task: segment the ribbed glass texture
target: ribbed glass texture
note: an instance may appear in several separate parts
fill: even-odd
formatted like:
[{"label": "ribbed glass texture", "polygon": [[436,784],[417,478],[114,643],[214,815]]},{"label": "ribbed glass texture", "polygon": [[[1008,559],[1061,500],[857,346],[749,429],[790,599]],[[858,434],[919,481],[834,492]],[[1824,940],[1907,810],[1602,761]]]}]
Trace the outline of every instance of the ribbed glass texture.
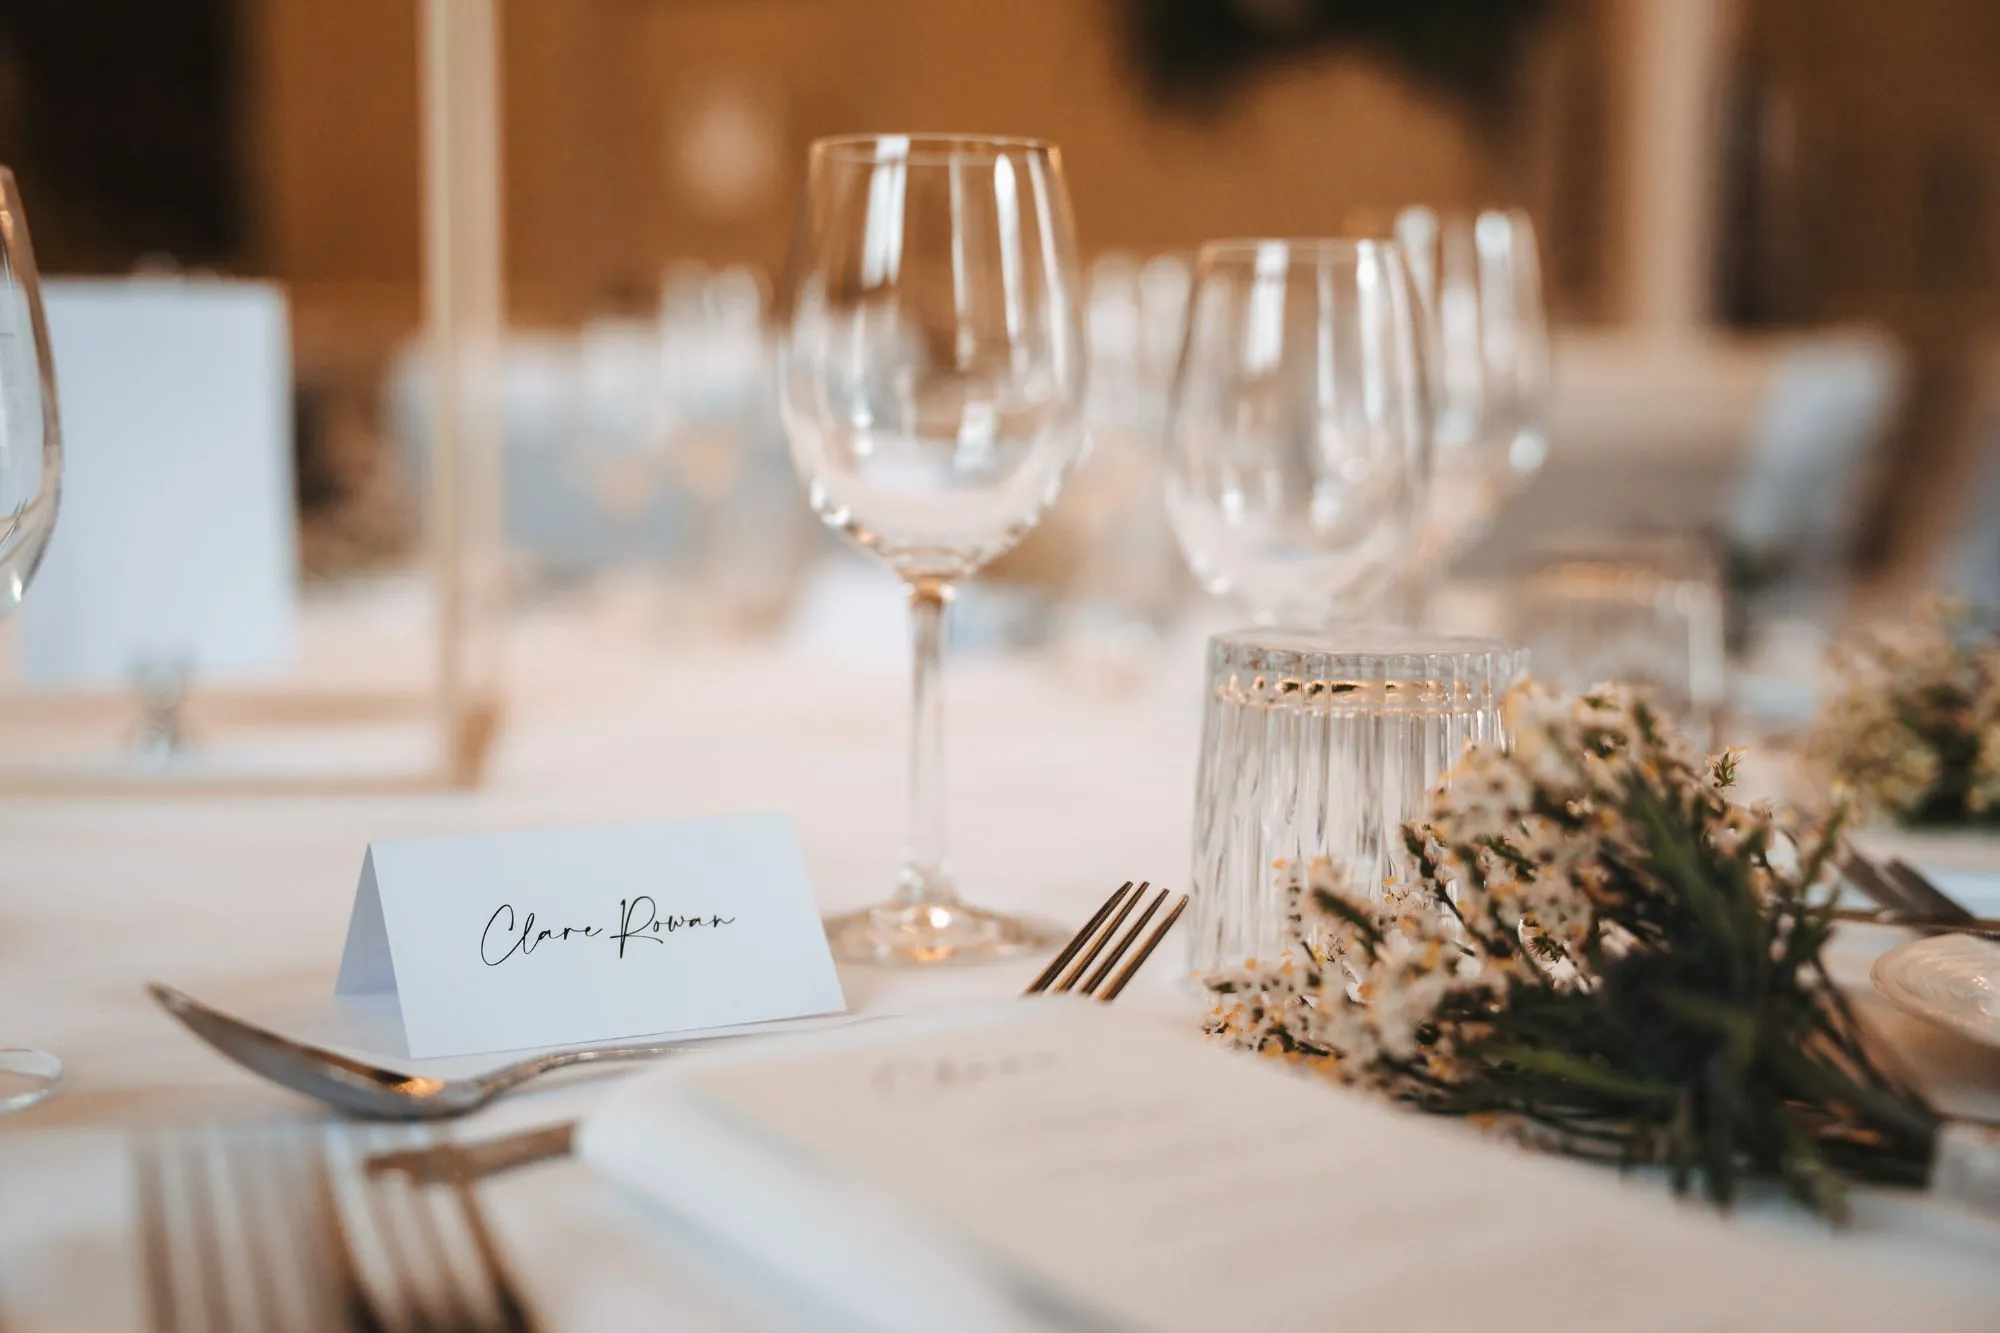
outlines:
[{"label": "ribbed glass texture", "polygon": [[1372,893],[1402,864],[1401,824],[1425,814],[1430,796],[1469,745],[1503,743],[1502,697],[1525,669],[1525,654],[1499,641],[1373,629],[1296,632],[1251,629],[1217,636],[1209,640],[1204,731],[1197,785],[1189,930],[1190,969],[1196,975],[1277,956],[1286,945],[1282,887],[1314,858],[1327,857]]}]

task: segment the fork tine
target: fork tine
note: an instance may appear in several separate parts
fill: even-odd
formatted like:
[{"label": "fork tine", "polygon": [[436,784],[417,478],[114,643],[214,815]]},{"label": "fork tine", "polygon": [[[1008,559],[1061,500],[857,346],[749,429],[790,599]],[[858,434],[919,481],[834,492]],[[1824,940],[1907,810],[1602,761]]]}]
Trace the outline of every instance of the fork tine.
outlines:
[{"label": "fork tine", "polygon": [[223,1146],[219,1163],[233,1203],[253,1296],[255,1326],[261,1330],[275,1330],[285,1326],[282,1300],[277,1287],[278,1265],[272,1262],[269,1251],[275,1237],[287,1235],[279,1218],[270,1216],[273,1204],[272,1178],[279,1163],[276,1151],[267,1152],[260,1138]]},{"label": "fork tine", "polygon": [[1188,905],[1189,897],[1183,894],[1130,960],[1098,998],[1101,1003],[1109,1003],[1117,997],[1172,928]]},{"label": "fork tine", "polygon": [[357,1184],[364,1206],[358,1211],[374,1243],[370,1248],[379,1252],[382,1261],[378,1270],[385,1287],[376,1289],[388,1308],[390,1322],[413,1333],[442,1333],[443,1326],[434,1322],[420,1272],[412,1263],[412,1251],[398,1212],[364,1175]]},{"label": "fork tine", "polygon": [[1047,989],[1094,933],[1119,902],[1133,887],[1133,882],[1128,880],[1108,897],[1104,903],[1082,928],[1065,944],[1048,965],[1023,992],[1024,996],[1037,994]]},{"label": "fork tine", "polygon": [[435,1192],[420,1190],[401,1180],[369,1182],[367,1188],[384,1193],[394,1192],[402,1195],[402,1210],[415,1220],[415,1228],[423,1251],[429,1255],[429,1270],[434,1273],[443,1304],[442,1329],[453,1330],[479,1327],[483,1321],[464,1287],[462,1267],[438,1220]]},{"label": "fork tine", "polygon": [[1845,851],[1835,864],[1851,885],[1888,910],[1910,919],[1923,920],[1928,914],[1928,910],[1913,897],[1903,883],[1887,874],[1882,866],[1850,848]]},{"label": "fork tine", "polygon": [[[454,1246],[445,1223],[438,1219],[438,1191],[418,1188],[406,1179],[368,1182],[368,1188],[399,1193],[405,1208],[416,1220],[416,1230],[430,1253],[444,1296],[447,1329],[467,1329],[484,1326],[484,1311],[480,1311],[479,1291],[466,1289],[465,1245]],[[462,1209],[456,1209],[453,1215],[462,1215]]]},{"label": "fork tine", "polygon": [[1942,890],[1928,877],[1902,858],[1891,858],[1882,868],[1886,876],[1898,883],[1927,919],[1957,924],[1965,924],[1976,920],[1976,915]]},{"label": "fork tine", "polygon": [[1139,937],[1149,922],[1169,896],[1167,890],[1162,889],[1098,965],[1081,987],[1081,994],[1092,995]]},{"label": "fork tine", "polygon": [[511,1276],[505,1259],[491,1232],[469,1181],[461,1177],[453,1182],[453,1191],[499,1313],[501,1333],[534,1333],[535,1323]]},{"label": "fork tine", "polygon": [[178,1153],[181,1182],[189,1207],[193,1246],[196,1257],[200,1300],[204,1310],[204,1328],[211,1333],[223,1333],[232,1328],[229,1275],[221,1252],[211,1168],[205,1136],[184,1136]]},{"label": "fork tine", "polygon": [[146,1137],[136,1147],[134,1161],[136,1191],[141,1224],[142,1255],[152,1327],[159,1333],[178,1333],[180,1322],[174,1283],[172,1234],[167,1217],[167,1206],[160,1149],[156,1141]]},{"label": "fork tine", "polygon": [[322,1233],[331,1270],[328,1274],[336,1288],[335,1297],[345,1318],[345,1327],[353,1333],[387,1333],[387,1327],[363,1286],[349,1235],[334,1193],[330,1168],[323,1142],[314,1142],[309,1149],[310,1209],[316,1229]]},{"label": "fork tine", "polygon": [[1128,895],[1085,952],[1073,962],[1071,968],[1053,988],[1057,992],[1069,992],[1094,963],[1107,944],[1111,942],[1133,909],[1145,895],[1150,883],[1143,880],[1132,893]]}]

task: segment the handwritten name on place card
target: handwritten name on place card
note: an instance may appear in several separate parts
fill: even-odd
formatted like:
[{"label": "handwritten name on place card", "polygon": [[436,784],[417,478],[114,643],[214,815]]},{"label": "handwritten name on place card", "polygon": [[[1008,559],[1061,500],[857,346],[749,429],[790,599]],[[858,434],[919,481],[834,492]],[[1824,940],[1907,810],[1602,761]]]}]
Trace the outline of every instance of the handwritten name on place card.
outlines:
[{"label": "handwritten name on place card", "polygon": [[499,966],[511,959],[529,957],[544,944],[605,938],[615,945],[618,959],[625,959],[628,942],[663,943],[661,931],[670,936],[679,930],[719,930],[735,924],[735,918],[718,915],[662,916],[652,897],[642,894],[636,898],[619,900],[616,928],[608,931],[602,926],[551,926],[539,924],[534,910],[519,917],[512,903],[503,903],[488,920],[479,943],[480,960],[488,966]]},{"label": "handwritten name on place card", "polygon": [[778,814],[719,819],[371,843],[364,861],[336,990],[345,994],[389,991],[396,995],[409,1056],[422,1058],[686,1031],[837,1012],[845,1006],[789,819]]}]

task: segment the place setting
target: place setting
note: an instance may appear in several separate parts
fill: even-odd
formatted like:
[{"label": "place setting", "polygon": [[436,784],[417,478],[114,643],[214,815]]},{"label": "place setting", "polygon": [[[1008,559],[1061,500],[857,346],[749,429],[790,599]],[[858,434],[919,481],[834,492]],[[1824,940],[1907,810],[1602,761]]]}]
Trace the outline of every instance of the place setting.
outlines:
[{"label": "place setting", "polygon": [[[1906,322],[1950,254],[2000,160],[1899,120],[1898,151],[1935,164],[1915,231],[1862,257],[1801,154],[1890,194],[1775,0],[1727,24],[1701,6],[1424,5],[1363,20],[1347,6],[1166,5],[898,15],[852,0],[796,13],[418,0],[403,30],[343,13],[128,17],[117,48],[187,96],[105,102],[91,135],[0,134],[0,895],[0,1332],[696,1333],[1530,1329],[1988,1329],[2000,1304],[2000,590],[1983,562],[2000,527],[2000,375],[1970,314]],[[88,39],[61,17],[0,22],[1,85],[42,125],[89,77],[47,53]],[[1884,63],[1942,86],[1984,87],[1976,57],[1913,41]]]}]

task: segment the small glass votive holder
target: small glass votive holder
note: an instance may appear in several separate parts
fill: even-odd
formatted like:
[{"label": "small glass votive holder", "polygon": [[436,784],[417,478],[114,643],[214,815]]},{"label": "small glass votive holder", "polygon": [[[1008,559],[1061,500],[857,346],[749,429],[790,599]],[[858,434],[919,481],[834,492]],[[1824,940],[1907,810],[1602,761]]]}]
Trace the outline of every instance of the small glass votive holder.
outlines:
[{"label": "small glass votive holder", "polygon": [[1502,743],[1505,693],[1523,673],[1527,655],[1499,640],[1445,636],[1390,628],[1335,629],[1324,631],[1240,630],[1209,640],[1204,731],[1198,771],[1188,927],[1190,975],[1199,978],[1252,961],[1274,962],[1291,943],[1285,888],[1317,860],[1325,859],[1357,888],[1376,895],[1406,861],[1400,827],[1427,814],[1431,796],[1469,745]]}]

